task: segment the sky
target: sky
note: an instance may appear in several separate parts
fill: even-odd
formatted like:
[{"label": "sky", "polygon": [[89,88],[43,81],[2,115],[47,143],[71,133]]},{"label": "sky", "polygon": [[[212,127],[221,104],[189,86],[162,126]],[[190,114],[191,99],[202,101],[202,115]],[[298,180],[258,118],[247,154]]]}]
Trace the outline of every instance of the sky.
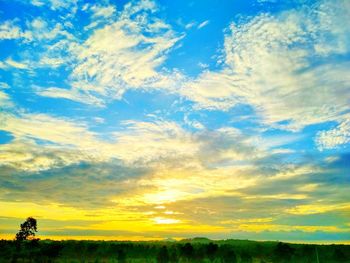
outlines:
[{"label": "sky", "polygon": [[0,6],[0,238],[12,239],[23,221],[30,215],[38,220],[38,237],[56,239],[150,240],[172,238],[206,237],[216,239],[282,240],[296,242],[349,243],[350,236],[350,0],[221,0],[217,1],[197,0],[84,1],[80,0],[1,0]]}]

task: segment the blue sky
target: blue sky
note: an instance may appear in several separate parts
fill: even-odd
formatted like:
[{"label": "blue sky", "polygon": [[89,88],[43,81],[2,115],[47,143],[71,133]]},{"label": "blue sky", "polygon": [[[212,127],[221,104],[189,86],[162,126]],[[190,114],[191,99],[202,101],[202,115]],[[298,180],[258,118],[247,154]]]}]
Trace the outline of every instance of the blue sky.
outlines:
[{"label": "blue sky", "polygon": [[38,217],[42,236],[51,238],[140,239],[179,238],[204,235],[213,238],[240,238],[322,242],[347,242],[350,238],[349,154],[350,146],[350,3],[345,0],[328,1],[288,0],[220,1],[214,5],[212,1],[112,1],[5,0],[0,3],[0,167],[0,236],[11,238],[21,221],[28,216]]}]

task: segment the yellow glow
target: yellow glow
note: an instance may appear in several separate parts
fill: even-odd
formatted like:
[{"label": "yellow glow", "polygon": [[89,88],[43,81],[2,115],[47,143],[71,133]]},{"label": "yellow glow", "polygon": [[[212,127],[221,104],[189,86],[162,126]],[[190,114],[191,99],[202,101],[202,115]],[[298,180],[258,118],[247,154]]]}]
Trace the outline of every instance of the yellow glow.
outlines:
[{"label": "yellow glow", "polygon": [[301,187],[298,188],[299,191],[303,191],[310,192],[314,191],[318,186],[318,184],[309,184],[305,185]]},{"label": "yellow glow", "polygon": [[2,214],[9,215],[12,217],[21,218],[25,218],[29,216],[33,216],[39,218],[59,219],[66,220],[95,220],[93,218],[86,216],[86,211],[59,205],[60,204],[53,204],[41,205],[32,203],[20,202],[0,202],[0,210]]},{"label": "yellow glow", "polygon": [[157,224],[176,224],[181,222],[180,220],[167,218],[157,217],[152,219],[155,220],[153,221]]},{"label": "yellow glow", "polygon": [[219,222],[222,224],[230,224],[234,225],[246,223],[264,223],[273,221],[273,218],[250,218],[246,219],[245,217],[245,219],[227,220]]},{"label": "yellow glow", "polygon": [[[186,195],[186,193],[185,193],[180,190],[172,189],[168,189],[170,190],[159,191],[161,192],[150,193],[146,193],[143,198],[144,199],[146,203],[157,204],[161,204],[173,202],[177,201],[185,197]],[[163,206],[159,206],[157,207],[161,207]]]},{"label": "yellow glow", "polygon": [[323,213],[335,210],[346,210],[350,211],[350,203],[340,203],[342,204],[337,204],[331,205],[333,204],[327,205],[321,204],[303,205],[297,206],[293,208],[285,210],[289,213],[292,214],[303,215],[312,214]]}]

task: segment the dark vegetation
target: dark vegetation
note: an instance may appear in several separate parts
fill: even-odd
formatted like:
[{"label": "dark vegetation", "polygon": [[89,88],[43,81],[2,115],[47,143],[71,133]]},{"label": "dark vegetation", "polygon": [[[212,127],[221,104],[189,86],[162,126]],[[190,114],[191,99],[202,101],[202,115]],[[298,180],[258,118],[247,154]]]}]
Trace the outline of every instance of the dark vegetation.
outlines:
[{"label": "dark vegetation", "polygon": [[248,263],[279,262],[314,263],[350,262],[350,245],[323,245],[293,244],[278,242],[260,242],[245,240],[227,240],[215,241],[204,238],[197,238],[184,240],[175,242],[169,241],[146,242],[116,241],[63,241],[41,240],[34,238],[36,229],[36,222],[28,218],[26,224],[22,224],[20,232],[16,236],[16,240],[11,241],[7,240],[0,240],[0,262],[36,262],[41,263],[65,262],[69,263],[78,262],[91,263],[104,262],[127,263],[147,262],[152,263],[198,262],[219,263],[236,263],[244,262]]},{"label": "dark vegetation", "polygon": [[[78,262],[116,262],[133,262],[157,262],[161,263],[180,262],[236,263],[243,262],[251,263],[264,262],[283,262],[314,263],[350,262],[350,246],[344,245],[320,245],[290,244],[278,242],[259,242],[244,240],[236,240],[214,241],[203,239],[196,239],[173,242],[149,242],[107,241],[62,241],[40,240],[35,239],[21,242],[19,250],[16,241],[0,240],[0,262],[65,262],[69,263]],[[319,260],[317,262],[317,253]]]}]

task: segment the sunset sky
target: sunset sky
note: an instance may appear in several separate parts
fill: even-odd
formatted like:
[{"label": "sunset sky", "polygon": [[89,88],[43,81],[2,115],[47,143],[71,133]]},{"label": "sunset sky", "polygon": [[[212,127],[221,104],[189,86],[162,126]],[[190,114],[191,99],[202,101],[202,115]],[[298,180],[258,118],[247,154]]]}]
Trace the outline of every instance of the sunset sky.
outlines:
[{"label": "sunset sky", "polygon": [[30,215],[38,220],[38,237],[57,239],[115,239],[146,240],[203,236],[216,239],[230,238],[303,242],[350,242],[350,0],[192,0],[91,1],[71,0],[0,0],[0,238],[13,238],[21,223]]}]

